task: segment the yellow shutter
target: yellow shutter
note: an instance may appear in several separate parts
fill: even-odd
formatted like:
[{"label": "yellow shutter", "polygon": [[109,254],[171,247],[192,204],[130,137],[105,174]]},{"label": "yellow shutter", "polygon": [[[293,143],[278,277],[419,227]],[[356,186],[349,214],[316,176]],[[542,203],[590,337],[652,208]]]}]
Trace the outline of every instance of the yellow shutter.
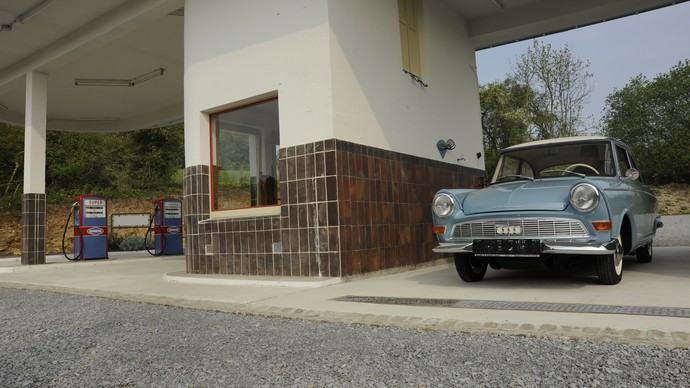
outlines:
[{"label": "yellow shutter", "polygon": [[399,20],[400,34],[401,48],[402,54],[403,70],[409,73],[410,69],[410,65],[408,45],[408,35],[406,1],[408,0],[398,0]]},{"label": "yellow shutter", "polygon": [[420,44],[418,22],[418,2],[415,0],[398,0],[398,4],[400,25],[400,34],[403,65],[404,70],[421,78],[421,61]]}]

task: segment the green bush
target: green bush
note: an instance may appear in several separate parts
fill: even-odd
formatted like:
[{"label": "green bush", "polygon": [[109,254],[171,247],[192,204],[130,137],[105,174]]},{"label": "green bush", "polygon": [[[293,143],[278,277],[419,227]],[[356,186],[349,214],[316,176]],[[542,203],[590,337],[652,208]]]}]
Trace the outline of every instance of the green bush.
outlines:
[{"label": "green bush", "polygon": [[116,234],[110,234],[108,237],[108,250],[111,251],[119,251],[120,249],[120,245],[124,238],[124,237],[121,236]]},{"label": "green bush", "polygon": [[15,194],[8,194],[0,197],[0,211],[12,211],[16,210],[20,211],[22,206],[22,196],[20,192]]},{"label": "green bush", "polygon": [[[137,251],[145,249],[145,238],[142,236],[126,236],[126,237],[115,234],[111,234],[108,239],[108,247],[109,251]],[[150,239],[146,241],[146,247],[150,250],[154,249],[154,241]]]},{"label": "green bush", "polygon": [[124,238],[119,245],[119,251],[137,251],[145,249],[144,241],[144,237],[138,236],[129,236]]}]

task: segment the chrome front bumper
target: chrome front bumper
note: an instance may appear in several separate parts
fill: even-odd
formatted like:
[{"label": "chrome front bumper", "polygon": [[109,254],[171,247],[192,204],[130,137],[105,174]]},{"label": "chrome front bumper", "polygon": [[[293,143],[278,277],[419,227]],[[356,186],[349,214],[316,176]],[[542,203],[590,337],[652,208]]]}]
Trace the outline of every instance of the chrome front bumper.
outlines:
[{"label": "chrome front bumper", "polygon": [[[559,241],[550,241],[548,240],[542,241],[542,245],[541,254],[562,254],[585,255],[601,255],[612,254],[621,249],[618,246],[618,241],[616,239],[606,242],[581,242]],[[437,253],[473,253],[473,242],[460,242],[458,243],[440,243],[433,251]]]}]

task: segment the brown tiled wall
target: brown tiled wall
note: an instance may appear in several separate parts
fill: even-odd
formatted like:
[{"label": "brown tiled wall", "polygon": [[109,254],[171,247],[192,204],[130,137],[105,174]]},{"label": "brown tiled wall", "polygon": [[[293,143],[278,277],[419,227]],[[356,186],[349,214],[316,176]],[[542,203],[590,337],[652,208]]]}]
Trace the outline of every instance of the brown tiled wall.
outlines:
[{"label": "brown tiled wall", "polygon": [[431,202],[436,191],[444,187],[478,187],[483,171],[434,161],[413,156],[364,146],[338,140],[336,156],[338,183],[338,205],[340,212],[342,275],[350,275],[428,262],[436,258],[432,251],[437,241],[432,232]]},{"label": "brown tiled wall", "polygon": [[185,170],[185,208],[187,269],[189,273],[235,274],[285,276],[324,276],[337,277],[426,262],[436,258],[431,250],[436,242],[432,232],[430,204],[434,194],[440,187],[477,187],[484,172],[339,140],[331,139],[303,145],[280,149],[281,202],[281,216],[210,220],[209,175],[209,166],[192,166]]},{"label": "brown tiled wall", "polygon": [[183,200],[185,233],[185,247],[187,270],[188,273],[207,273],[206,259],[204,261],[204,232],[200,222],[209,218],[210,212],[209,181],[209,167],[204,165],[186,167],[183,179],[183,184],[184,196]]},{"label": "brown tiled wall", "polygon": [[37,264],[44,264],[46,259],[45,248],[46,207],[46,195],[43,193],[27,193],[22,195],[22,218],[21,263],[26,265]]},{"label": "brown tiled wall", "polygon": [[[289,258],[283,253],[283,260],[292,261],[293,275],[312,276],[320,276],[341,277],[341,267],[337,181],[337,173],[335,157],[335,139],[280,149],[281,185],[281,193],[283,200],[281,225],[284,251],[289,253]],[[295,260],[299,261],[300,272],[295,271]]]},{"label": "brown tiled wall", "polygon": [[184,185],[184,212],[186,233],[185,235],[187,272],[201,274],[293,275],[289,262],[285,264],[281,253],[273,254],[273,243],[280,243],[282,239],[280,225],[281,217],[250,217],[237,219],[210,220],[209,167],[204,165],[198,165],[185,168]]}]

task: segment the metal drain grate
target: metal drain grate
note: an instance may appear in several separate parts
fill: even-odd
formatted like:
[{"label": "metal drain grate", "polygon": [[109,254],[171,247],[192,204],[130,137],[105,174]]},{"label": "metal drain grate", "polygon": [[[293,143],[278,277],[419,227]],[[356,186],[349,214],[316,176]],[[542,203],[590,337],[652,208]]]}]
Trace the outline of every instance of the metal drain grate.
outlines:
[{"label": "metal drain grate", "polygon": [[523,302],[505,301],[477,300],[447,299],[405,298],[367,296],[355,296],[349,295],[333,299],[337,301],[412,306],[466,308],[471,309],[507,310],[528,311],[555,312],[584,313],[609,314],[639,315],[668,317],[690,318],[690,308],[642,306],[598,305],[588,304],[566,303]]}]

